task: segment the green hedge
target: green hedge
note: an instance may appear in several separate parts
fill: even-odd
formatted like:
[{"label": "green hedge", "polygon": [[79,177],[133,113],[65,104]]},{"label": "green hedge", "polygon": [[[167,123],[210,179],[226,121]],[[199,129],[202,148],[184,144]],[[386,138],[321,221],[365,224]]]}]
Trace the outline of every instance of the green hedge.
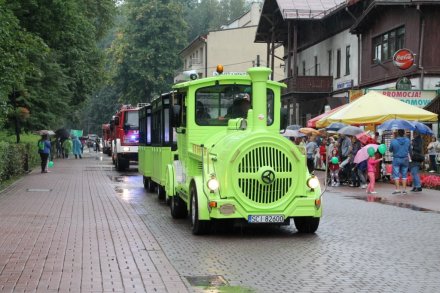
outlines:
[{"label": "green hedge", "polygon": [[20,144],[5,142],[0,142],[0,184],[11,178],[24,174],[29,171],[34,167],[39,164],[39,156],[36,143],[20,143]]}]

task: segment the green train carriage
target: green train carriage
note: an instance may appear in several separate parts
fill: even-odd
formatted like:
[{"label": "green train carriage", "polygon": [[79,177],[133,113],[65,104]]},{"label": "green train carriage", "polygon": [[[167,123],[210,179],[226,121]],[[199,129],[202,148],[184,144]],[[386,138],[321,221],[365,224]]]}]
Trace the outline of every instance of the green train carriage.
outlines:
[{"label": "green train carriage", "polygon": [[[305,155],[293,144],[279,134],[282,122],[281,106],[280,92],[284,84],[268,80],[270,69],[258,67],[249,69],[246,75],[229,75],[225,74],[176,84],[172,93],[174,106],[169,125],[175,127],[177,135],[177,149],[171,158],[162,161],[162,166],[166,169],[164,189],[167,197],[171,203],[171,213],[174,218],[182,218],[191,215],[192,231],[195,235],[209,233],[211,220],[218,219],[243,220],[252,224],[266,223],[289,224],[292,217],[299,232],[315,233],[322,213],[320,188],[318,179],[307,172]],[[152,164],[146,160],[139,165]]]},{"label": "green train carriage", "polygon": [[139,158],[139,162],[138,171],[142,174],[144,186],[149,192],[157,192],[159,199],[165,199],[165,185],[167,165],[172,163],[177,154],[176,149],[177,149],[176,136],[170,124],[171,122],[172,104],[173,92],[163,94],[144,107],[140,109],[139,114],[140,135]]}]

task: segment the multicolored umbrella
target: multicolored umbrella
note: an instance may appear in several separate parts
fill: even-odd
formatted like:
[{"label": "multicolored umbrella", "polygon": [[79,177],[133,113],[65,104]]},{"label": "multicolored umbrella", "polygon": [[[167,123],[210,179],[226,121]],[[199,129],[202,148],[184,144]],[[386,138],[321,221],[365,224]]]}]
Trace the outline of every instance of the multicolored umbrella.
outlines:
[{"label": "multicolored umbrella", "polygon": [[368,144],[360,149],[357,153],[353,161],[355,163],[359,163],[369,158],[368,149],[368,148],[373,147],[376,152],[378,150],[376,149],[380,146],[376,144]]}]

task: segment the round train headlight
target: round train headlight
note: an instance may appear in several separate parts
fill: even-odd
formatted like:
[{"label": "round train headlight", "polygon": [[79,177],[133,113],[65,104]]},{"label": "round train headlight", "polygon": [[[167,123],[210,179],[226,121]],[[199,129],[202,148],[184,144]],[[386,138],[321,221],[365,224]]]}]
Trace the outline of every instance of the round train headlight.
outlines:
[{"label": "round train headlight", "polygon": [[215,191],[219,188],[219,182],[216,178],[212,178],[208,180],[207,185],[210,190],[214,192]]},{"label": "round train headlight", "polygon": [[130,147],[123,147],[123,151],[128,152],[126,151],[130,151]]},{"label": "round train headlight", "polygon": [[314,177],[310,177],[307,181],[307,186],[312,189],[316,189],[320,185],[319,181],[317,177],[313,176]]}]

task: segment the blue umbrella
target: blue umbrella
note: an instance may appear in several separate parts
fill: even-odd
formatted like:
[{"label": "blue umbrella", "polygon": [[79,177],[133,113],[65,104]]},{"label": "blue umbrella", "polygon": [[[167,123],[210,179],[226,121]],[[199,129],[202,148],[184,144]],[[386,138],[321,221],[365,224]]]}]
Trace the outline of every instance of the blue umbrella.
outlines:
[{"label": "blue umbrella", "polygon": [[298,130],[303,127],[299,125],[290,125],[285,129],[294,130]]},{"label": "blue umbrella", "polygon": [[410,122],[414,125],[415,129],[418,133],[426,135],[426,134],[431,135],[433,134],[432,130],[426,125],[420,122],[416,121],[414,121]]},{"label": "blue umbrella", "polygon": [[326,127],[326,130],[331,131],[337,131],[341,129],[342,128],[347,126],[347,124],[339,122],[335,122]]},{"label": "blue umbrella", "polygon": [[392,119],[385,122],[376,129],[383,131],[386,130],[396,130],[400,129],[409,130],[415,130],[415,126],[409,121],[400,119]]}]

